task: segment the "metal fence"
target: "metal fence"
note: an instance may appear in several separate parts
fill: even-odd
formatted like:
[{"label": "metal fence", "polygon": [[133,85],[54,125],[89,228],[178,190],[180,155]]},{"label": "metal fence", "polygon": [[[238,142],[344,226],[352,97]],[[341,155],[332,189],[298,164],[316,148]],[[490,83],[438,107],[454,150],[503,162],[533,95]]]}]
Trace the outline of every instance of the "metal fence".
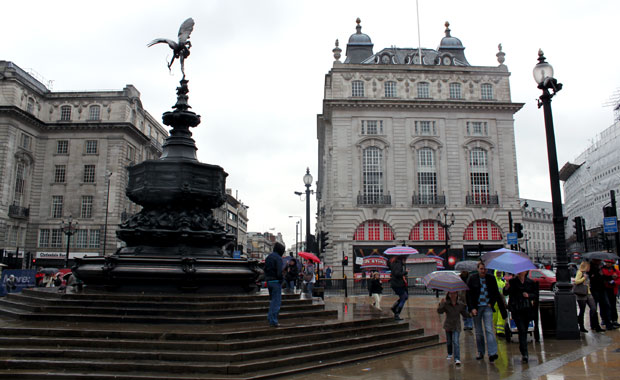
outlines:
[{"label": "metal fence", "polygon": [[[368,286],[371,280],[365,279],[330,279],[320,278],[315,287],[323,288],[325,296],[369,296]],[[408,286],[409,294],[414,295],[423,295],[434,294],[434,291],[426,289],[425,285],[421,281],[421,277],[408,277]],[[383,282],[382,281],[383,289],[382,295],[396,295],[387,281]]]}]

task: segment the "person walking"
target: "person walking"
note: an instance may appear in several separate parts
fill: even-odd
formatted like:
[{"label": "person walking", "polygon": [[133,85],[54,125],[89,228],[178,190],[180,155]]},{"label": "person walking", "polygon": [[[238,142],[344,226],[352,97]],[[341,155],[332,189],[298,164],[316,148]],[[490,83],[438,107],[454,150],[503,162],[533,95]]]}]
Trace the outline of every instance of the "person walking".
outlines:
[{"label": "person walking", "polygon": [[[463,330],[465,331],[469,331],[473,330],[473,319],[471,316],[469,308],[466,305],[467,317],[463,317]],[[469,275],[469,271],[461,271],[460,276],[464,283],[468,283],[467,282]],[[467,291],[463,290],[459,292],[459,298],[464,302],[466,302],[466,292]]]},{"label": "person walking", "polygon": [[593,298],[597,306],[598,306],[601,320],[607,330],[612,330],[616,328],[613,325],[610,320],[610,308],[609,301],[605,292],[605,278],[602,273],[600,266],[601,260],[592,260],[590,264],[590,269],[588,273],[590,281],[590,290]]},{"label": "person walking", "polygon": [[469,317],[469,314],[466,310],[466,305],[456,292],[448,292],[445,298],[440,301],[437,310],[438,314],[446,313],[446,318],[443,325],[446,335],[447,352],[448,354],[447,359],[450,360],[454,357],[454,362],[456,366],[461,366],[460,355],[460,341],[459,343],[461,328],[461,316],[465,317]]},{"label": "person walking", "polygon": [[589,307],[590,326],[591,329],[597,332],[603,332],[604,330],[600,327],[597,312],[596,304],[591,294],[589,276],[590,264],[586,261],[582,261],[576,274],[573,291],[576,297],[579,308],[578,321],[581,332],[587,333],[589,331],[585,328],[584,321],[586,305]]},{"label": "person walking", "polygon": [[494,305],[498,304],[502,317],[505,319],[507,315],[503,297],[499,292],[494,276],[488,274],[484,262],[479,261],[477,273],[474,273],[469,276],[467,284],[469,288],[467,292],[467,304],[474,320],[477,350],[476,360],[483,360],[485,349],[485,335],[488,355],[490,362],[494,362],[498,357],[497,343],[493,329],[493,322],[492,318]]},{"label": "person walking", "polygon": [[620,327],[620,324],[618,324],[618,314],[616,302],[616,296],[618,289],[618,282],[620,282],[620,273],[614,266],[614,260],[604,260],[605,264],[602,269],[602,273],[604,278],[605,293],[607,297],[609,305],[609,318],[611,323],[614,328]]},{"label": "person walking", "polygon": [[[495,327],[496,334],[500,336],[505,336],[505,319],[503,319],[499,310],[498,304],[495,304],[493,312],[493,323]],[[496,281],[499,292],[503,295],[503,290],[506,282],[503,277],[503,272],[497,271],[499,270],[494,270],[494,277]]]},{"label": "person walking", "polygon": [[307,293],[312,299],[314,285],[316,281],[314,264],[310,261],[304,266],[303,275],[303,283]]},{"label": "person walking", "polygon": [[390,284],[395,294],[400,298],[392,305],[391,310],[394,315],[394,320],[402,320],[400,314],[408,298],[407,277],[406,279],[408,273],[405,266],[406,255],[397,255],[390,259],[389,266],[391,271],[390,278]]},{"label": "person walking", "polygon": [[518,331],[519,349],[522,356],[522,362],[527,363],[529,359],[527,343],[528,326],[533,317],[535,311],[533,301],[538,297],[537,290],[534,281],[527,277],[528,272],[524,271],[519,273],[505,284],[503,291],[504,295],[509,295],[508,307],[511,312],[511,316],[515,323]]},{"label": "person walking", "polygon": [[273,327],[279,327],[278,318],[281,305],[283,273],[283,267],[282,256],[285,251],[285,247],[281,243],[276,242],[272,253],[266,257],[264,271],[270,298],[270,304],[267,318],[270,326]]},{"label": "person walking", "polygon": [[381,300],[383,287],[382,286],[379,272],[373,272],[372,277],[369,283],[369,296],[372,297],[372,305],[379,310],[381,310],[381,303],[380,305]]},{"label": "person walking", "polygon": [[296,259],[290,257],[285,267],[285,271],[284,278],[286,283],[287,289],[287,293],[294,293],[295,289],[295,285],[299,275],[299,272],[297,264]]}]

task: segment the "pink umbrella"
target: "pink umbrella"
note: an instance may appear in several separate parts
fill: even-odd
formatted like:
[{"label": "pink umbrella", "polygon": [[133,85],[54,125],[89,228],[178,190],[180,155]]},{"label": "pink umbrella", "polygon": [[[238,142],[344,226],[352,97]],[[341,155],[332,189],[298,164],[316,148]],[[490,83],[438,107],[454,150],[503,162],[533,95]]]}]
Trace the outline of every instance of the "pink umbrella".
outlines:
[{"label": "pink umbrella", "polygon": [[387,262],[387,258],[386,258],[382,256],[373,255],[371,256],[367,256],[363,258],[363,262],[361,266],[362,269],[384,269],[388,268]]},{"label": "pink umbrella", "polygon": [[416,254],[420,253],[414,248],[405,246],[397,246],[395,247],[391,247],[384,251],[385,256],[386,255],[409,255]]}]

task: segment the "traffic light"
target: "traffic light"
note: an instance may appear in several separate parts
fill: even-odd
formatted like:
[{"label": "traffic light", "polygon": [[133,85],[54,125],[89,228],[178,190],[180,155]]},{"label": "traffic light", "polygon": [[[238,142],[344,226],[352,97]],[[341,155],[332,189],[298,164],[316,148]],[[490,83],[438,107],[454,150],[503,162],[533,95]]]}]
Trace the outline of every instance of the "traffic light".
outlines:
[{"label": "traffic light", "polygon": [[517,234],[517,238],[522,238],[524,237],[523,232],[523,225],[520,223],[514,223],[514,229]]},{"label": "traffic light", "polygon": [[599,232],[598,235],[598,246],[602,249],[607,249],[607,241],[606,234],[603,232]]},{"label": "traffic light", "polygon": [[321,232],[319,236],[320,240],[320,252],[325,252],[326,249],[329,244],[328,239],[329,232],[324,231],[322,232]]},{"label": "traffic light", "polygon": [[576,238],[577,242],[581,242],[584,240],[583,237],[582,218],[578,216],[573,219]]},{"label": "traffic light", "polygon": [[348,266],[348,256],[345,255],[344,257],[343,255],[342,266]]}]

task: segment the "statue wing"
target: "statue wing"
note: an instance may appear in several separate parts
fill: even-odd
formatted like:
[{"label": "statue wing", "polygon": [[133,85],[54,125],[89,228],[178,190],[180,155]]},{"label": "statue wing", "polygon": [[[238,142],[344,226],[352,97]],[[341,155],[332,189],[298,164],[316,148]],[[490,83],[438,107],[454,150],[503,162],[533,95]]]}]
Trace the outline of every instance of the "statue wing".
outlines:
[{"label": "statue wing", "polygon": [[176,42],[168,39],[160,38],[159,39],[155,39],[149,43],[148,42],[147,47],[150,47],[156,44],[161,43],[167,43],[171,49],[175,50],[177,47],[178,46]]},{"label": "statue wing", "polygon": [[180,45],[184,45],[193,30],[194,24],[195,24],[193,18],[189,18],[183,22],[179,30],[178,36]]}]

